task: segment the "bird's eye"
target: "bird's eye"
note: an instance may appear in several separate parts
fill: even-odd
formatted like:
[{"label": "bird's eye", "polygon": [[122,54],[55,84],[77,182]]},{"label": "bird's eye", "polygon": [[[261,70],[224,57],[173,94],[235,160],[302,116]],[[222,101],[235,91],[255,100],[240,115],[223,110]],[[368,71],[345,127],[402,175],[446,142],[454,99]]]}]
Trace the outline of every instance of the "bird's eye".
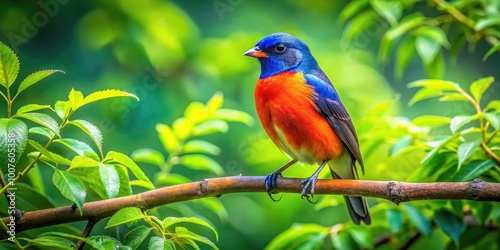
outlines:
[{"label": "bird's eye", "polygon": [[280,43],[276,45],[275,50],[277,53],[282,53],[286,50],[286,46],[282,43]]}]

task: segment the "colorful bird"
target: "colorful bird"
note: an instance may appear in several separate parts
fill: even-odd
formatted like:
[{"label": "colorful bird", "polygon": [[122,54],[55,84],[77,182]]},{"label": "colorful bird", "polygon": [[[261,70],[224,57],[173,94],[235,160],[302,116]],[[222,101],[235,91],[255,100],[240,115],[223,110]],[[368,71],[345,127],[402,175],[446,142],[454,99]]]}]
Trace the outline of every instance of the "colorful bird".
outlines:
[{"label": "colorful bird", "polygon": [[[279,149],[290,156],[292,160],[266,177],[266,190],[273,200],[272,194],[277,192],[276,181],[283,171],[298,161],[309,164],[319,164],[318,168],[311,177],[305,179],[300,183],[303,187],[301,197],[310,201],[314,193],[315,184],[322,169],[328,164],[333,177],[337,179],[358,179],[356,160],[360,165],[364,174],[364,168],[357,137],[352,121],[333,85],[321,69],[305,43],[290,34],[282,33],[274,33],[263,38],[255,46],[244,53],[244,55],[257,58],[261,66],[261,73],[255,88],[255,102],[257,113],[266,132]],[[346,201],[350,216],[356,225],[363,221],[367,225],[372,222],[365,199],[359,196],[345,196]]]}]

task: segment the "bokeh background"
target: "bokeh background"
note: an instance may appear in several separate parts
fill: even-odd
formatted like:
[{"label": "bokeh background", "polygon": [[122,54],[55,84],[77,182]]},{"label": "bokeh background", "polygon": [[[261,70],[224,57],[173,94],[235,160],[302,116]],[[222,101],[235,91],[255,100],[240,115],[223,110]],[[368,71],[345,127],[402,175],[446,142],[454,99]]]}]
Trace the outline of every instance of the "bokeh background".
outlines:
[{"label": "bokeh background", "polygon": [[[402,79],[394,78],[394,62],[381,63],[377,58],[380,39],[386,28],[381,24],[373,24],[366,36],[346,43],[342,38],[345,25],[337,17],[348,1],[312,1],[218,0],[168,1],[158,0],[136,1],[98,1],[54,0],[28,1],[2,0],[0,4],[0,40],[16,52],[21,61],[20,78],[40,69],[60,69],[67,73],[54,75],[26,91],[17,105],[31,103],[54,104],[56,100],[66,100],[68,91],[74,88],[86,94],[102,89],[115,88],[134,93],[140,98],[140,102],[126,99],[112,99],[83,108],[78,111],[77,117],[91,121],[102,130],[104,137],[104,151],[114,150],[130,154],[137,149],[145,147],[163,151],[155,129],[157,123],[169,124],[182,114],[186,106],[193,101],[206,102],[217,90],[224,94],[224,107],[245,111],[257,119],[253,103],[253,88],[261,70],[257,61],[241,55],[264,36],[274,32],[288,32],[304,40],[339,92],[355,123],[360,120],[377,104],[398,97],[392,113],[412,117],[425,114],[452,116],[455,112],[452,104],[437,105],[437,101],[430,100],[411,107],[407,104],[415,90],[405,87],[408,82],[427,77],[419,59],[411,61]],[[318,223],[326,226],[348,220],[347,210],[342,206],[318,210],[297,195],[283,195],[282,202],[274,203],[263,193],[250,194],[231,194],[219,198],[227,210],[228,219],[221,219],[192,202],[158,208],[164,216],[190,214],[207,218],[218,229],[220,237],[218,244],[222,249],[260,249],[267,245],[271,239],[294,223]],[[223,148],[222,153],[215,158],[225,170],[227,175],[266,175],[288,160],[271,144],[257,120],[252,126],[233,122],[227,133],[204,138]],[[483,63],[482,56],[491,47],[481,41],[473,52],[463,49],[455,63],[446,62],[446,70],[443,78],[460,83],[465,87],[474,80],[486,76],[500,77],[498,53]],[[377,169],[377,162],[385,155],[375,155],[368,158],[365,178],[383,180],[404,178],[404,174],[398,175],[398,169]],[[206,172],[189,170],[177,165],[173,170],[195,180],[214,176]],[[308,177],[315,168],[297,166],[285,172],[285,176]],[[104,222],[100,222],[92,234],[107,234],[117,237],[123,236],[127,228],[103,230]],[[497,98],[499,86],[497,81],[486,98]],[[50,197],[55,204],[68,206],[68,201],[62,197]],[[157,169],[147,165],[141,165],[149,176],[153,176]],[[423,4],[419,7],[422,12],[434,11]],[[77,135],[81,140],[88,141],[85,136]],[[50,191],[50,174],[46,185]],[[0,106],[0,113],[7,109]],[[80,229],[84,224],[75,223]],[[77,133],[70,130],[66,134]]]}]

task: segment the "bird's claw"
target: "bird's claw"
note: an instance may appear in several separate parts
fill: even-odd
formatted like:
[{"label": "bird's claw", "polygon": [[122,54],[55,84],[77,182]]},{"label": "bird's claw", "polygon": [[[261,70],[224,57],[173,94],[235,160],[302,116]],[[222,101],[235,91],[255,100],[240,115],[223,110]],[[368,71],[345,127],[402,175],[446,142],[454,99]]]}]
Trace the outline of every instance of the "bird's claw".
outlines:
[{"label": "bird's claw", "polygon": [[266,191],[271,199],[276,202],[281,200],[282,196],[279,197],[281,198],[275,199],[273,196],[273,194],[275,194],[279,193],[277,189],[277,179],[278,177],[282,177],[282,175],[280,171],[275,171],[268,175],[267,175],[265,179]]},{"label": "bird's claw", "polygon": [[301,193],[301,197],[302,199],[306,198],[308,202],[312,204],[315,204],[319,201],[314,201],[310,199],[314,199],[315,183],[316,185],[317,178],[310,177],[312,178],[303,179],[305,180],[301,181],[300,185],[303,186],[303,189]]}]

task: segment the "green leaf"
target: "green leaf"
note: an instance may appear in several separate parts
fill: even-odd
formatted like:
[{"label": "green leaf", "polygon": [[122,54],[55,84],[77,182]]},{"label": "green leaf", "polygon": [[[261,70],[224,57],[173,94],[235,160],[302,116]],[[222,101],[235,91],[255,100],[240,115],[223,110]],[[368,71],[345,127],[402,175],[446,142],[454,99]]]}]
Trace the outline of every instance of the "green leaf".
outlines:
[{"label": "green leaf", "polygon": [[331,238],[332,244],[334,247],[334,249],[357,249],[359,248],[354,240],[351,236],[351,235],[344,231],[341,231],[336,234],[332,234]]},{"label": "green leaf", "polygon": [[48,115],[43,113],[39,113],[31,112],[32,113],[28,113],[16,114],[16,117],[20,117],[26,119],[43,126],[49,129],[53,132],[60,138],[59,127],[57,123],[52,117]]},{"label": "green leaf", "polygon": [[179,157],[180,159],[180,163],[184,165],[189,168],[197,170],[204,170],[209,171],[219,176],[223,175],[224,171],[220,164],[216,162],[216,161],[209,157],[204,155],[192,154],[194,155],[186,155]]},{"label": "green leaf", "polygon": [[200,124],[194,127],[193,132],[193,134],[197,136],[211,134],[219,132],[222,133],[226,133],[228,130],[228,125],[225,121],[219,120],[212,120]]},{"label": "green leaf", "polygon": [[432,62],[428,63],[429,64],[424,63],[424,67],[427,74],[430,78],[438,79],[442,77],[444,73],[445,69],[444,60],[444,56],[442,52],[440,51],[439,50],[436,56]]},{"label": "green leaf", "polygon": [[92,236],[88,237],[93,243],[99,246],[100,246],[106,250],[127,250],[126,246],[124,246],[116,239],[112,237],[105,235],[98,235],[96,236]]},{"label": "green leaf", "polygon": [[478,118],[475,116],[468,116],[460,115],[453,118],[452,119],[450,123],[450,129],[453,134],[457,133],[461,127],[462,128],[465,125]]},{"label": "green leaf", "polygon": [[[356,37],[361,35],[365,30],[359,27],[365,27],[370,24],[381,20],[372,9],[368,8],[354,18],[348,23],[344,29],[342,36],[342,44],[348,44]],[[366,0],[360,0],[355,2],[361,2]]]},{"label": "green leaf", "polygon": [[184,117],[190,120],[195,124],[206,120],[207,116],[208,115],[207,110],[204,104],[199,102],[191,102],[186,108],[184,112]]},{"label": "green leaf", "polygon": [[420,37],[425,37],[429,38],[429,39],[437,42],[448,49],[451,46],[448,40],[446,33],[440,28],[436,26],[424,26],[419,28],[414,32],[414,35],[416,35]]},{"label": "green leaf", "polygon": [[468,99],[465,96],[459,93],[445,93],[447,94],[442,94],[442,97],[438,99],[440,100],[438,101],[466,101],[467,103]]},{"label": "green leaf", "polygon": [[87,104],[101,100],[110,98],[119,97],[130,97],[134,98],[138,101],[139,101],[138,97],[130,93],[124,91],[113,89],[106,89],[108,90],[103,90],[94,92],[85,97],[80,105],[76,107],[78,108]]},{"label": "green leaf", "polygon": [[[54,208],[54,204],[47,198],[47,195],[42,194],[42,191],[33,186],[33,187],[21,182],[16,182],[14,186],[11,186],[17,188],[14,190],[15,194],[16,209],[27,211],[32,211],[50,208]],[[1,206],[4,207],[6,212],[7,212],[9,206],[5,198],[0,203]],[[34,172],[36,168],[32,168],[28,173],[29,174]]]},{"label": "green leaf", "polygon": [[251,126],[254,122],[254,118],[250,115],[247,113],[238,110],[230,109],[219,109],[217,110],[216,110],[213,116],[214,118],[226,121],[239,122],[243,123],[249,126]]},{"label": "green leaf", "polygon": [[208,228],[211,229],[215,236],[216,236],[216,240],[218,241],[218,235],[216,230],[210,225],[206,222],[200,219],[193,217],[166,217],[163,221],[163,227],[164,229],[168,229],[170,227],[179,223],[190,223],[200,225]]},{"label": "green leaf", "polygon": [[57,101],[54,106],[55,111],[58,116],[63,120],[66,120],[69,115],[72,108],[71,103],[70,101]]},{"label": "green leaf", "polygon": [[216,92],[207,103],[206,108],[207,106],[207,111],[210,113],[214,113],[214,112],[222,107],[224,99],[223,96],[224,95],[220,92]]},{"label": "green leaf", "polygon": [[92,241],[91,240],[84,237],[79,236],[71,234],[59,232],[48,232],[41,234],[37,237],[44,236],[58,236],[67,239],[74,239],[79,241],[83,241],[93,248],[94,249],[105,249],[99,244],[97,244]]},{"label": "green leaf", "polygon": [[81,215],[83,215],[83,204],[85,200],[87,193],[84,185],[79,178],[71,174],[56,169],[53,176],[53,182],[54,184],[64,197],[75,203],[79,210]]},{"label": "green leaf", "polygon": [[484,113],[482,114],[485,119],[490,122],[491,126],[497,130],[499,130],[500,128],[500,112],[494,112],[496,113],[489,112],[491,113]]},{"label": "green leaf", "polygon": [[493,161],[491,160],[474,160],[467,164],[458,171],[454,176],[452,180],[456,182],[470,181],[479,176],[490,169],[495,165]]},{"label": "green leaf", "polygon": [[493,77],[489,76],[491,77],[482,78],[475,81],[470,85],[470,91],[475,100],[479,103],[480,103],[481,98],[486,91],[491,85],[494,81],[494,77]]},{"label": "green leaf", "polygon": [[51,107],[50,105],[45,105],[33,104],[30,104],[23,106],[17,110],[16,114],[26,113],[29,112],[44,109],[49,109],[53,111],[54,111]]},{"label": "green leaf", "polygon": [[56,72],[66,73],[64,71],[58,70],[40,70],[42,71],[37,71],[27,76],[20,84],[17,91],[17,95],[23,91],[24,90],[38,82],[43,79],[51,75]]},{"label": "green leaf", "polygon": [[70,168],[66,171],[69,171],[78,168],[94,167],[98,167],[99,166],[99,162],[94,159],[89,158],[82,156],[75,156],[72,160],[70,166]]},{"label": "green leaf", "polygon": [[417,229],[422,235],[429,235],[431,231],[431,223],[429,219],[425,217],[425,216],[422,212],[412,205],[408,204],[404,204],[403,209],[403,210],[406,214],[409,220]]},{"label": "green leaf", "polygon": [[449,117],[437,116],[431,115],[427,115],[425,116],[421,116],[416,118],[412,120],[412,124],[418,126],[423,126],[436,127],[450,124],[451,120]]},{"label": "green leaf", "polygon": [[204,199],[197,199],[192,201],[195,202],[207,208],[216,214],[222,222],[228,221],[229,220],[229,216],[227,211],[222,203],[218,199],[214,198],[208,198]]},{"label": "green leaf", "polygon": [[401,210],[391,208],[386,210],[386,219],[389,224],[389,227],[392,234],[395,234],[399,232],[403,224],[403,214],[401,211]]},{"label": "green leaf", "polygon": [[[40,157],[40,161],[47,163],[54,163],[58,165],[64,165],[69,166],[71,163],[72,162],[68,159],[64,157],[52,152],[46,151],[46,153],[41,152],[43,153],[42,154]],[[41,153],[37,151],[36,151],[28,153],[28,157],[35,159]]]},{"label": "green leaf", "polygon": [[460,218],[456,216],[451,212],[446,210],[440,210],[435,213],[434,221],[443,231],[446,234],[452,239],[455,244],[455,246],[459,247],[459,238],[461,234],[465,231],[467,226],[465,222]]},{"label": "green leaf", "polygon": [[178,146],[179,142],[177,138],[174,134],[172,130],[169,125],[163,124],[156,124],[156,130],[158,134],[160,140],[162,144],[166,151],[170,153],[174,151]]},{"label": "green leaf", "polygon": [[481,140],[477,140],[477,141],[470,142],[466,142],[459,145],[457,152],[458,156],[458,169],[460,169],[462,165],[474,152],[479,146],[481,144]]},{"label": "green leaf", "polygon": [[152,164],[160,167],[165,161],[164,157],[159,151],[148,148],[144,148],[134,151],[131,155],[131,157],[134,161]]},{"label": "green leaf", "polygon": [[13,84],[16,79],[19,72],[19,61],[15,53],[8,47],[4,43],[0,42],[0,84],[7,88],[8,88]]},{"label": "green leaf", "polygon": [[475,27],[473,28],[477,31],[479,31],[492,26],[497,26],[497,28],[500,24],[500,17],[496,16],[487,16],[487,17],[479,19],[476,23]]},{"label": "green leaf", "polygon": [[105,193],[106,191],[107,198],[116,198],[120,189],[120,181],[118,173],[116,169],[115,170],[115,166],[103,163],[99,163],[99,169],[100,179],[104,187]]},{"label": "green leaf", "polygon": [[265,250],[284,249],[293,249],[293,246],[296,246],[298,242],[304,241],[308,238],[315,235],[328,233],[329,229],[323,226],[315,224],[293,224],[290,228],[273,238],[270,243],[266,246]]},{"label": "green leaf", "polygon": [[175,228],[176,237],[189,239],[203,243],[211,247],[214,249],[218,250],[218,248],[212,241],[207,238],[200,235],[194,233],[188,230],[187,228],[181,227],[179,227],[179,226]]},{"label": "green leaf", "polygon": [[34,148],[44,155],[50,159],[50,160],[55,161],[55,160],[52,156],[50,152],[48,151],[41,145],[37,142],[33,140],[29,139],[28,138],[28,143]]},{"label": "green leaf", "polygon": [[486,61],[489,57],[495,53],[495,52],[500,51],[500,43],[497,44],[487,51],[487,52],[483,58],[483,61]]},{"label": "green leaf", "polygon": [[70,91],[70,93],[68,95],[68,100],[71,105],[71,109],[72,111],[76,111],[78,108],[82,106],[83,101],[84,97],[83,93],[72,88]]},{"label": "green leaf", "polygon": [[356,243],[361,247],[365,249],[369,249],[374,245],[374,241],[373,236],[370,230],[366,227],[349,227],[347,230]]},{"label": "green leaf", "polygon": [[201,140],[191,140],[187,142],[183,145],[182,153],[202,153],[214,155],[219,155],[221,150],[219,147],[207,141]]},{"label": "green leaf", "polygon": [[20,239],[25,240],[30,243],[29,244],[30,246],[42,248],[47,249],[64,249],[71,250],[75,249],[76,246],[74,242],[63,237],[53,236],[39,236],[39,237],[33,239],[23,238]]},{"label": "green leaf", "polygon": [[[0,169],[4,176],[6,176],[9,169],[12,169],[16,167],[16,165],[24,151],[27,143],[28,137],[28,127],[23,121],[11,118],[9,119],[4,118],[0,118]],[[0,51],[3,44],[0,43]]]},{"label": "green leaf", "polygon": [[396,56],[396,65],[395,76],[396,78],[401,80],[404,74],[404,72],[408,64],[413,58],[414,55],[416,51],[415,44],[415,39],[412,37],[407,37],[401,44],[398,49]]},{"label": "green leaf", "polygon": [[412,106],[412,105],[421,100],[437,96],[442,95],[443,91],[456,91],[456,84],[452,82],[434,79],[428,79],[424,80],[419,80],[409,83],[408,88],[421,87],[423,88],[417,91],[410,101],[408,105]]},{"label": "green leaf", "polygon": [[148,183],[148,188],[150,189],[154,189],[154,185],[152,183],[142,170],[131,158],[126,155],[125,154],[113,151],[110,151],[106,156],[103,162],[113,162],[118,163],[124,166],[130,170],[138,179]]},{"label": "green leaf", "polygon": [[28,132],[31,134],[36,134],[44,136],[49,139],[52,139],[55,135],[52,131],[44,127],[31,127]]},{"label": "green leaf", "polygon": [[484,110],[485,111],[492,110],[499,111],[500,113],[500,100],[493,100],[489,102]]},{"label": "green leaf", "polygon": [[403,9],[401,3],[394,1],[374,0],[370,1],[370,2],[374,10],[381,16],[389,23],[393,26],[397,25],[398,23],[399,18],[401,18],[403,11]]},{"label": "green leaf", "polygon": [[138,248],[139,246],[146,238],[150,233],[152,228],[149,228],[145,226],[139,226],[128,232],[125,236],[124,241],[123,239],[123,244],[132,248],[133,250]]},{"label": "green leaf", "polygon": [[480,223],[483,227],[487,221],[493,210],[493,203],[489,202],[475,202],[470,204],[470,208],[473,214]]},{"label": "green leaf", "polygon": [[102,140],[103,142],[102,134],[99,128],[93,124],[87,121],[83,120],[72,120],[74,121],[70,121],[67,123],[77,127],[87,134],[94,142],[96,145],[101,155],[103,154],[102,149]]},{"label": "green leaf", "polygon": [[99,160],[98,156],[91,147],[87,144],[78,140],[74,139],[66,138],[68,139],[59,139],[53,140],[54,143],[58,143],[63,145],[77,154],[77,155],[82,156],[87,156],[97,160]]},{"label": "green leaf", "polygon": [[148,247],[149,250],[175,250],[176,248],[174,244],[171,240],[167,239],[158,236],[155,236],[151,237]]},{"label": "green leaf", "polygon": [[367,8],[369,5],[369,0],[358,0],[356,1],[352,1],[347,3],[347,5],[343,8],[342,9],[341,13],[339,14],[340,20],[346,21],[358,13],[362,10]]},{"label": "green leaf", "polygon": [[173,130],[176,136],[181,140],[183,140],[189,137],[191,133],[191,131],[193,127],[193,123],[189,119],[182,117],[175,120],[172,125]]},{"label": "green leaf", "polygon": [[113,215],[109,220],[105,228],[105,229],[123,224],[128,223],[132,223],[142,219],[146,217],[144,215],[142,212],[139,208],[135,207],[128,207],[120,210]]},{"label": "green leaf", "polygon": [[416,13],[407,16],[401,21],[399,25],[393,27],[386,32],[382,38],[380,48],[380,59],[385,62],[388,56],[388,55],[391,50],[392,45],[395,40],[400,37],[406,33],[410,30],[421,25],[425,21],[425,17],[420,13]]},{"label": "green leaf", "polygon": [[393,156],[405,148],[406,148],[411,145],[411,143],[413,139],[413,137],[409,135],[406,135],[401,138],[391,147],[390,156]]}]

